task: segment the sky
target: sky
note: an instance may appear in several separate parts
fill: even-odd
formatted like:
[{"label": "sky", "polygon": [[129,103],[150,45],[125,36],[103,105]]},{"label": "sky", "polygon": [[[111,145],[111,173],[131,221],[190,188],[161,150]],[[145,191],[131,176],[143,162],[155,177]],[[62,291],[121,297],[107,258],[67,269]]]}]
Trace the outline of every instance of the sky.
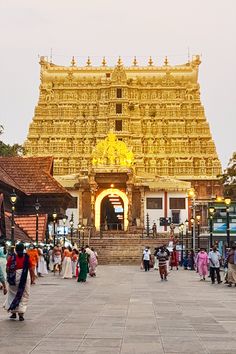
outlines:
[{"label": "sky", "polygon": [[236,148],[236,43],[236,0],[168,0],[90,0],[1,0],[0,5],[0,96],[1,100],[0,115],[0,122],[4,127],[4,134],[2,138],[5,143],[23,143],[26,138],[29,126],[32,120],[39,93],[40,75],[39,56],[52,56],[53,62],[60,65],[69,65],[73,54],[80,65],[84,65],[88,55],[94,64],[100,64],[102,57],[106,56],[108,64],[116,64],[119,54],[125,64],[130,65],[135,55],[140,64],[146,64],[151,54],[155,64],[161,65],[167,54],[170,64],[182,64],[188,60],[188,55],[200,54],[202,62],[199,73],[199,81],[201,88],[201,98],[222,165],[225,167]]}]

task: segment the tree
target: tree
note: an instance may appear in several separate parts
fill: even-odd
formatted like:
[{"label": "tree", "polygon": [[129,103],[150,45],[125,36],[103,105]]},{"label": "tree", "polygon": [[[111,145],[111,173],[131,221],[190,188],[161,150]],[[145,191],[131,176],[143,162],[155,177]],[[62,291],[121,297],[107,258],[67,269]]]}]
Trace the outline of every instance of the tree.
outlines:
[{"label": "tree", "polygon": [[[22,156],[24,153],[24,148],[22,145],[18,144],[17,143],[12,145],[8,144],[6,144],[2,141],[0,139],[0,156],[8,157],[13,156]],[[4,132],[4,128],[1,124],[0,126],[0,134],[1,136]]]},{"label": "tree", "polygon": [[224,188],[224,192],[225,196],[228,196],[232,198],[232,199],[236,199],[236,153],[235,151],[229,161],[228,165],[221,177],[223,184]]}]

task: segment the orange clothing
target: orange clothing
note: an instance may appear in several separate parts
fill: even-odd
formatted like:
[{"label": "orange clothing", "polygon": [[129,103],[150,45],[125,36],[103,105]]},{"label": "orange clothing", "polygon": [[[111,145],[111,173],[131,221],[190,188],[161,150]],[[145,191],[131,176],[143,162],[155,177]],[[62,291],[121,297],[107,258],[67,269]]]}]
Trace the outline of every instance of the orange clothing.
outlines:
[{"label": "orange clothing", "polygon": [[38,252],[38,250],[36,249],[28,249],[27,252],[28,256],[29,255],[32,266],[33,267],[35,267],[37,265],[39,257]]},{"label": "orange clothing", "polygon": [[72,255],[72,253],[67,249],[65,249],[64,252],[64,257],[71,257]]}]

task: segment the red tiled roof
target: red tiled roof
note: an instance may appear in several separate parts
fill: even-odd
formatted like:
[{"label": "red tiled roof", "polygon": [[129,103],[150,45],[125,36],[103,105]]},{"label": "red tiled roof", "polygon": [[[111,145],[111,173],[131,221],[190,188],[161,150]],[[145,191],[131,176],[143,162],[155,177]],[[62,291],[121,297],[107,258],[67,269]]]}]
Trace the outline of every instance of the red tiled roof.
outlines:
[{"label": "red tiled roof", "polygon": [[[14,237],[15,241],[30,242],[32,242],[32,240],[25,231],[20,228],[17,224],[15,224],[14,235]],[[11,238],[11,219],[9,214],[5,212],[6,233],[7,239],[10,240]]]},{"label": "red tiled roof", "polygon": [[[36,215],[16,215],[14,219],[16,224],[25,232],[26,232],[29,237],[35,241],[36,237]],[[46,230],[47,224],[47,214],[39,214],[38,221],[38,241],[44,241],[45,237]]]},{"label": "red tiled roof", "polygon": [[43,194],[47,193],[64,194],[69,194],[66,189],[59,184],[51,175],[53,163],[53,157],[0,157],[0,181],[29,195],[32,194]]}]

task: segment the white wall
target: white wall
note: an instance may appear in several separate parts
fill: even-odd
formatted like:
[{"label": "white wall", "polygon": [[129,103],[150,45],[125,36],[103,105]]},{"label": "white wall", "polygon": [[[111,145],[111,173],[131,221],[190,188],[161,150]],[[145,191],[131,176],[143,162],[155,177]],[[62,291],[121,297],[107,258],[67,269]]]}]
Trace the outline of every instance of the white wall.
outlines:
[{"label": "white wall", "polygon": [[[146,192],[145,195],[144,216],[145,219],[144,222],[146,228],[146,217],[147,213],[149,214],[149,218],[150,228],[151,229],[154,222],[156,223],[157,227],[157,231],[162,232],[164,232],[164,226],[160,226],[160,218],[165,216],[164,215],[164,207],[165,209],[164,202],[165,202],[164,197],[164,192]],[[188,220],[188,198],[186,193],[184,192],[168,192],[167,195],[167,217],[172,217],[172,213],[170,209],[169,200],[169,198],[185,198],[185,209],[180,210],[180,223],[184,223],[187,218]],[[162,198],[162,209],[147,209],[147,198]],[[169,227],[167,227],[167,231],[171,231]],[[176,228],[175,232],[178,232],[178,229]]]}]

